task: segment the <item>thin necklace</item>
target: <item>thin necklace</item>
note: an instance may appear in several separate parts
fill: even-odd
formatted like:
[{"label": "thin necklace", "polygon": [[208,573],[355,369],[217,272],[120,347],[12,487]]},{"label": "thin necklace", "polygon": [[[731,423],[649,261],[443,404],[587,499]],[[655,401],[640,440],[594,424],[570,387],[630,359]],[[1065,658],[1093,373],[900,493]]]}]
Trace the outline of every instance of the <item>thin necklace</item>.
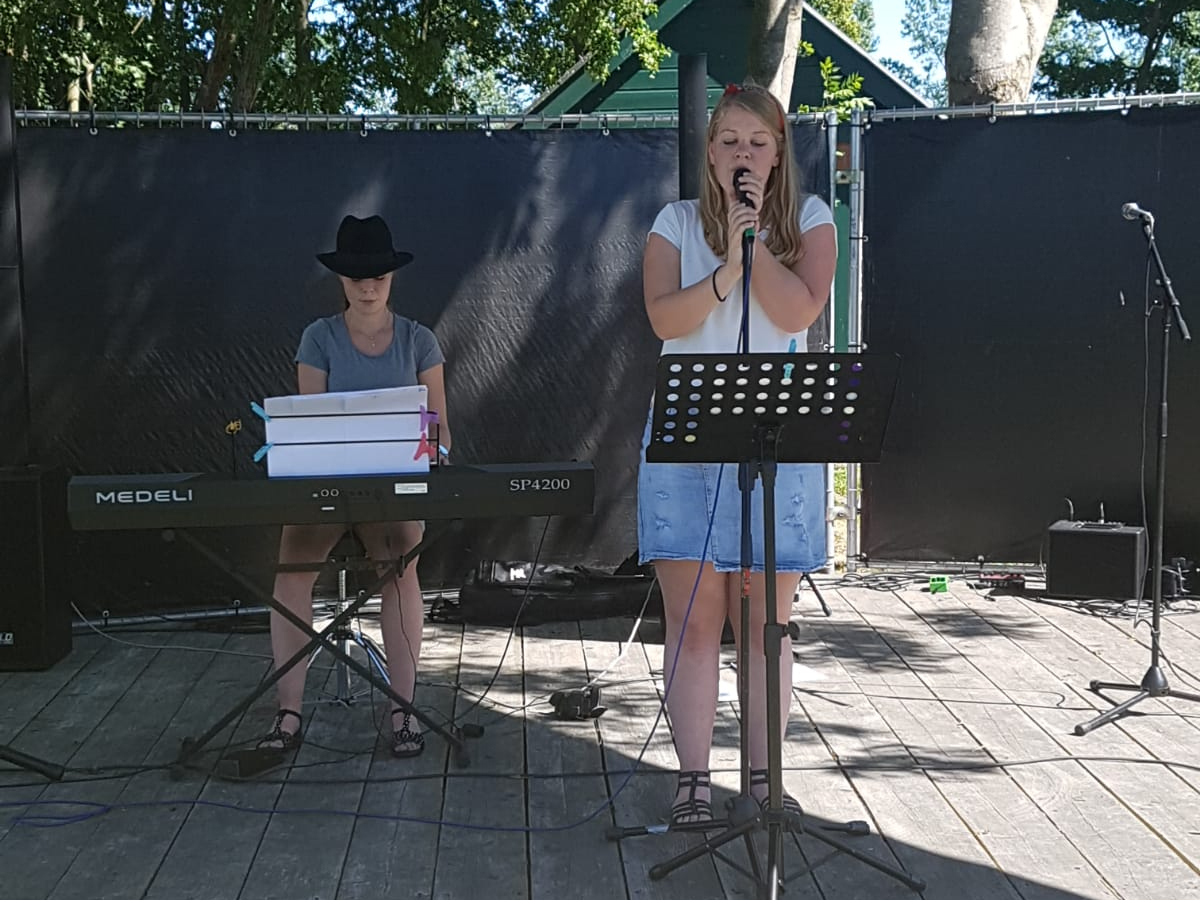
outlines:
[{"label": "thin necklace", "polygon": [[371,350],[376,349],[377,341],[380,336],[385,332],[390,331],[392,324],[390,316],[387,323],[372,333],[351,327],[347,319],[347,325],[350,330],[368,341]]}]

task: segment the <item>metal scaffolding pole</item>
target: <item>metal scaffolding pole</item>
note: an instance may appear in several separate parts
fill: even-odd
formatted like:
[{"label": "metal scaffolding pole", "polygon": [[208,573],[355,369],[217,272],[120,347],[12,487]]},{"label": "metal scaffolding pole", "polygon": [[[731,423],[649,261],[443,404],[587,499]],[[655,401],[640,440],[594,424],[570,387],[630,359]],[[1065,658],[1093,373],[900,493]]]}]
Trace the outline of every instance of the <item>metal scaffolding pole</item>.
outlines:
[{"label": "metal scaffolding pole", "polygon": [[[847,305],[847,337],[850,351],[865,351],[861,331],[862,274],[863,246],[866,240],[863,228],[864,174],[863,169],[863,133],[867,125],[861,110],[853,110],[850,122],[849,199],[850,230],[849,241],[849,301]],[[859,550],[860,471],[857,463],[847,463],[847,520],[847,572],[856,572]]]}]

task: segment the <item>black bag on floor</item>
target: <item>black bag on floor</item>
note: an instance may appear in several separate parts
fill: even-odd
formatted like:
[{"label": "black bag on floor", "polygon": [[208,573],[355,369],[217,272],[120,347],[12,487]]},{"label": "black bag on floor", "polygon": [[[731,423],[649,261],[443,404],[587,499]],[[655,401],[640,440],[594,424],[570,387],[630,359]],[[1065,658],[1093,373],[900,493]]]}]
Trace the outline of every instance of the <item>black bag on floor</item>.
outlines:
[{"label": "black bag on floor", "polygon": [[[447,601],[436,604],[430,615],[436,619],[477,624],[526,625],[637,615],[645,607],[648,615],[661,609],[661,596],[651,574],[637,570],[627,574],[612,574],[583,567],[540,565],[535,568],[531,562],[484,560],[469,574],[460,589],[457,605]],[[618,571],[629,571],[624,563]]]}]

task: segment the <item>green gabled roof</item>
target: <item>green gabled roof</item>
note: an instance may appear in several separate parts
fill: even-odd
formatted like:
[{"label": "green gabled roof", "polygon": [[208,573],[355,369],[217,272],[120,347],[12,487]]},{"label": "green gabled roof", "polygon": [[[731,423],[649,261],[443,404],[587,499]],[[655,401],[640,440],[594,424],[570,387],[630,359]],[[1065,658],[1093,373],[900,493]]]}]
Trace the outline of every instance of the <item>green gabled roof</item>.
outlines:
[{"label": "green gabled roof", "polygon": [[[633,51],[631,40],[625,39],[608,66],[611,75],[601,84],[587,74],[583,60],[530,106],[526,113],[551,117],[560,114],[617,112],[670,114],[677,111],[678,60],[679,54],[707,53],[710,106],[716,102],[726,84],[740,82],[745,76],[748,31],[753,0],[664,0],[650,23],[658,32],[659,38],[672,52],[655,75],[644,70]],[[822,83],[819,72],[819,61],[830,56],[843,74],[858,73],[864,77],[863,94],[872,98],[879,108],[902,108],[926,106],[920,96],[872,58],[836,26],[804,4],[801,38],[814,46],[814,55],[798,59],[789,111],[801,105],[820,106],[822,101]]]}]

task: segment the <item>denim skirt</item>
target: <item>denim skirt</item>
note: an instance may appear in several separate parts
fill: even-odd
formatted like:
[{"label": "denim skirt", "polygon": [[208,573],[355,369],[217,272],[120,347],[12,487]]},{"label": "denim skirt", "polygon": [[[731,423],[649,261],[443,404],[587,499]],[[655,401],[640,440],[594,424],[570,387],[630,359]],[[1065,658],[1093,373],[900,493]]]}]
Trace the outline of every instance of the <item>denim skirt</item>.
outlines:
[{"label": "denim skirt", "polygon": [[[638,528],[639,556],[642,563],[660,559],[697,560],[711,561],[718,572],[737,572],[741,567],[741,500],[737,463],[647,463],[644,455],[649,437],[649,422],[643,437],[638,478]],[[825,467],[818,463],[778,464],[775,489],[775,540],[777,572],[810,572],[826,566],[825,491]],[[756,479],[751,498],[752,571],[765,571],[762,477]]]}]

